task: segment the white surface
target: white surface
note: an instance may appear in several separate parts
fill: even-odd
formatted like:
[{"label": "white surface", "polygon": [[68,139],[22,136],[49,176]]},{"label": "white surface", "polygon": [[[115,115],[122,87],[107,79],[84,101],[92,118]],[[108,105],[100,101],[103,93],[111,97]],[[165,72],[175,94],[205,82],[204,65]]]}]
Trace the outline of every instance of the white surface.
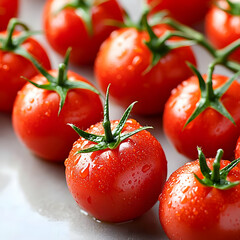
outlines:
[{"label": "white surface", "polygon": [[[131,240],[140,239],[159,239],[163,240],[167,239],[161,228],[158,218],[158,202],[152,209],[139,219],[128,223],[120,224],[108,224],[98,222],[80,212],[80,208],[75,203],[67,188],[65,181],[64,168],[62,165],[56,165],[41,160],[34,156],[16,139],[11,124],[11,117],[5,114],[0,113],[0,226],[0,239],[5,240],[16,240],[14,239],[35,240],[49,239],[53,240],[98,239],[127,239]],[[186,162],[187,159],[179,155],[168,142],[162,132],[161,117],[149,118],[141,118],[137,116],[133,116],[143,125],[151,125],[154,127],[153,134],[161,143],[166,154],[168,162],[168,175]],[[43,0],[21,0],[20,18],[30,25],[31,29],[37,30],[41,29]],[[207,65],[211,59],[202,48],[195,47],[200,71],[206,73]],[[140,6],[139,0],[121,0],[129,10],[136,20]],[[47,44],[43,37],[37,37],[46,48],[52,62],[53,68],[56,68],[61,58],[53,52]],[[93,82],[95,81],[91,68],[70,66],[71,69],[86,77]],[[120,117],[123,111],[121,108],[111,103],[111,118],[116,119]],[[218,73],[228,73],[222,67]]]}]

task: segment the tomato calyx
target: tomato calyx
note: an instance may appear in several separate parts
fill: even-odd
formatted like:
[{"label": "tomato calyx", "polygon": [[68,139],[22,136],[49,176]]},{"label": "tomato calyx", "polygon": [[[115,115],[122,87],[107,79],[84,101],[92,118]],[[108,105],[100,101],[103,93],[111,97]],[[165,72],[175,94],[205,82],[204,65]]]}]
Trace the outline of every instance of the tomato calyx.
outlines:
[{"label": "tomato calyx", "polygon": [[161,58],[168,54],[171,50],[182,47],[194,45],[196,42],[192,40],[172,41],[168,41],[172,36],[172,35],[171,31],[166,31],[164,35],[159,38],[154,32],[148,22],[147,18],[147,14],[146,13],[143,17],[143,23],[147,31],[150,38],[150,40],[144,42],[145,44],[149,49],[152,53],[152,59],[151,63],[144,73],[148,72],[158,63]]},{"label": "tomato calyx", "polygon": [[210,169],[207,164],[205,156],[202,151],[198,146],[198,154],[200,169],[204,178],[202,179],[200,178],[194,173],[195,178],[202,184],[208,187],[213,187],[222,190],[226,190],[231,188],[234,187],[240,183],[240,181],[231,182],[226,179],[230,171],[240,162],[240,158],[237,159],[233,161],[229,164],[220,170],[220,162],[223,155],[223,150],[221,149],[218,150],[215,159],[213,163],[213,170]]},{"label": "tomato calyx", "polygon": [[118,147],[121,142],[139,132],[153,127],[148,126],[142,127],[141,127],[131,132],[125,134],[121,133],[122,130],[125,125],[126,122],[133,107],[136,102],[132,103],[126,110],[123,115],[115,129],[112,132],[111,127],[111,123],[109,119],[109,89],[110,85],[109,85],[106,93],[106,97],[104,107],[104,119],[102,124],[104,129],[104,135],[97,135],[86,132],[80,129],[73,124],[69,124],[67,125],[71,126],[81,137],[97,144],[95,146],[85,149],[76,152],[76,154],[83,153],[87,153],[102,150],[109,148],[110,149],[114,149]]},{"label": "tomato calyx", "polygon": [[228,89],[235,79],[240,75],[240,71],[239,71],[230,78],[226,83],[214,90],[213,88],[212,77],[215,65],[215,62],[209,65],[208,73],[206,83],[204,80],[202,76],[199,72],[192,64],[188,63],[189,68],[190,67],[197,77],[199,81],[199,85],[201,93],[201,97],[196,108],[189,118],[188,119],[184,126],[184,128],[200,114],[206,109],[210,107],[212,108],[227,118],[235,125],[236,125],[235,121],[234,120],[230,114],[221,102],[220,99],[223,95]]},{"label": "tomato calyx", "polygon": [[29,56],[27,57],[30,57],[32,62],[41,74],[48,80],[48,84],[39,84],[28,79],[24,77],[24,79],[25,79],[36,87],[47,90],[57,92],[60,97],[59,107],[58,114],[59,115],[64,104],[66,99],[67,94],[70,89],[86,89],[91,91],[99,95],[100,95],[100,92],[92,86],[87,83],[80,81],[72,81],[70,78],[69,80],[67,75],[68,71],[68,65],[71,48],[69,48],[66,53],[66,55],[63,63],[60,63],[58,69],[58,74],[56,78],[46,71],[33,57]]},{"label": "tomato calyx", "polygon": [[229,7],[228,9],[224,8],[221,7],[219,3],[218,5],[217,1],[215,4],[217,7],[218,8],[225,12],[226,12],[231,15],[236,16],[240,16],[240,3],[238,2],[233,2],[229,0],[226,0],[227,3]]},{"label": "tomato calyx", "polygon": [[[4,51],[10,51],[15,52],[19,51],[21,45],[26,39],[35,34],[39,33],[40,32],[29,31],[29,28],[22,22],[15,18],[12,18],[9,22],[8,26],[7,27],[7,32],[6,36],[0,36],[0,49]],[[23,29],[23,31],[18,35],[13,37],[13,34],[17,26],[21,26]]]}]

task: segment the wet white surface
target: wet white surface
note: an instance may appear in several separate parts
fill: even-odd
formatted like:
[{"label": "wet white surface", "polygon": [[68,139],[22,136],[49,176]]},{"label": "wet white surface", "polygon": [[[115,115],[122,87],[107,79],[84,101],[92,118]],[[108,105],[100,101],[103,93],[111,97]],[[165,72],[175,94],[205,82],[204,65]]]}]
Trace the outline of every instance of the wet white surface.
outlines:
[{"label": "wet white surface", "polygon": [[[82,213],[70,194],[66,185],[63,165],[57,165],[46,162],[32,155],[17,139],[13,131],[11,124],[11,118],[9,115],[0,113],[0,239],[5,240],[13,240],[17,239],[32,240],[37,240],[48,239],[55,240],[96,239],[100,240],[117,239],[159,239],[163,240],[167,239],[161,228],[158,218],[158,202],[152,209],[139,219],[123,224],[109,224],[97,222],[90,217]],[[168,142],[163,134],[160,117],[150,118],[144,118],[137,116],[133,116],[143,125],[151,125],[154,127],[153,134],[161,143],[167,156],[168,164],[168,175],[186,162],[187,159],[179,155]],[[37,30],[41,29],[42,19],[42,9],[45,1],[41,0],[21,0],[20,18],[29,24],[32,29]],[[193,48],[196,53],[201,73],[206,72],[207,65],[211,59],[205,51],[198,47]],[[140,7],[139,0],[122,0],[121,2],[128,8],[132,16],[137,20],[138,12]],[[61,60],[59,56],[52,51],[42,36],[36,38],[47,48],[54,69]],[[78,67],[70,66],[71,69],[86,77],[94,83],[95,81],[91,67]],[[116,119],[121,116],[123,109],[111,103],[111,118]],[[218,68],[220,73],[229,73],[222,68]]]}]

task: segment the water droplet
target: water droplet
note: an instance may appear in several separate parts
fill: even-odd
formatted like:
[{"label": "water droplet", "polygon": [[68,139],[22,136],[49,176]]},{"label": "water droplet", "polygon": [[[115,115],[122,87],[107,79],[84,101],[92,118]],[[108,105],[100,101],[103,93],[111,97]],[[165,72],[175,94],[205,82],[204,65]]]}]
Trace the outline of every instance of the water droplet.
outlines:
[{"label": "water droplet", "polygon": [[142,172],[145,173],[150,169],[150,166],[148,165],[144,165],[142,168]]},{"label": "water droplet", "polygon": [[139,65],[142,61],[143,60],[139,57],[141,56],[135,56],[132,62],[133,65],[135,66]]},{"label": "water droplet", "polygon": [[32,106],[30,105],[28,105],[27,108],[28,111],[31,111],[32,110]]},{"label": "water droplet", "polygon": [[46,113],[45,111],[45,116],[49,117],[50,116],[50,112],[48,110]]},{"label": "water droplet", "polygon": [[29,102],[32,103],[34,102],[34,98],[30,98]]}]

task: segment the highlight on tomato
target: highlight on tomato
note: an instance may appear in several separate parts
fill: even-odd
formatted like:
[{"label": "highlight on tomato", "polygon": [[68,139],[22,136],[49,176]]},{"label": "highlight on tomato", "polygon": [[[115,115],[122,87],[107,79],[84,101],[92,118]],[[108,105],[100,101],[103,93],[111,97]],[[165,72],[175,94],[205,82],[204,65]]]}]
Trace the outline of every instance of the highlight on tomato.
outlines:
[{"label": "highlight on tomato", "polygon": [[155,13],[159,11],[164,10],[168,12],[170,16],[174,18],[178,21],[185,24],[190,25],[192,25],[198,23],[203,20],[210,6],[211,2],[211,0],[162,0],[147,0],[147,3],[153,8],[152,13]]},{"label": "highlight on tomato", "polygon": [[43,18],[44,20],[44,30],[48,41],[55,51],[61,55],[65,54],[66,51],[70,46],[73,50],[71,56],[70,61],[76,64],[92,64],[94,61],[99,48],[102,43],[109,35],[113,31],[118,28],[109,24],[110,20],[121,22],[123,21],[124,14],[123,10],[116,0],[65,0],[61,1],[57,0],[48,0],[45,5]]},{"label": "highlight on tomato", "polygon": [[[30,62],[28,55],[30,55],[36,59],[44,68],[49,69],[51,67],[49,59],[46,52],[42,46],[35,40],[30,36],[35,33],[30,31],[24,23],[14,18],[9,21],[7,30],[0,32],[0,99],[0,111],[11,113],[12,112],[13,104],[16,97],[17,93],[23,86],[27,82],[20,77],[23,76],[29,78],[31,78],[39,73],[38,72],[34,65]],[[15,29],[19,26],[24,29],[21,31]]]},{"label": "highlight on tomato", "polygon": [[[216,0],[212,5],[206,17],[205,26],[205,31],[209,40],[211,41],[214,46],[220,49],[225,47],[236,40],[240,38],[240,2],[231,0]],[[230,56],[234,60],[240,62],[240,50],[238,49]]]},{"label": "highlight on tomato", "polygon": [[104,110],[104,121],[93,125],[85,132],[71,124],[71,127],[81,136],[74,144],[69,156],[65,161],[66,171],[66,179],[68,187],[73,197],[81,208],[97,219],[102,221],[113,222],[124,222],[139,217],[152,207],[156,202],[165,182],[167,174],[167,164],[164,152],[159,142],[147,130],[150,127],[142,127],[139,123],[132,119],[127,119],[134,104],[134,103],[129,106],[120,120],[109,121],[108,98],[108,89]]},{"label": "highlight on tomato", "polygon": [[199,147],[198,149],[198,160],[187,163],[172,174],[167,181],[159,198],[159,216],[161,224],[168,238],[172,240],[178,240],[182,239],[187,240],[213,240],[211,239],[224,240],[228,239],[235,240],[240,240],[240,221],[239,217],[240,211],[240,169],[238,166],[240,159],[237,159],[231,162],[227,160],[221,160],[223,154],[223,150],[219,149],[215,158],[206,158]]},{"label": "highlight on tomato", "polygon": [[70,51],[68,50],[64,63],[59,64],[58,70],[51,70],[47,72],[40,66],[36,60],[32,60],[41,73],[30,80],[19,92],[15,101],[13,110],[12,119],[13,127],[17,136],[27,147],[32,152],[43,159],[55,162],[62,162],[66,159],[74,141],[78,138],[78,135],[67,126],[67,123],[71,123],[81,128],[85,129],[102,119],[103,107],[99,96],[99,92],[86,79],[71,71],[68,71],[68,63]]},{"label": "highlight on tomato", "polygon": [[150,27],[147,21],[147,14],[143,14],[143,16],[135,27],[127,27],[117,30],[103,43],[96,59],[94,71],[100,88],[105,92],[109,84],[111,84],[110,96],[120,105],[126,108],[130,104],[135,101],[139,102],[133,110],[135,114],[148,115],[158,114],[163,113],[164,105],[170,95],[172,89],[184,80],[192,75],[192,73],[186,64],[187,60],[196,66],[196,62],[194,54],[189,46],[189,41],[173,38],[169,40],[165,41],[168,34],[171,29],[166,25],[160,24]]},{"label": "highlight on tomato", "polygon": [[0,31],[2,31],[6,29],[8,24],[9,20],[14,17],[17,17],[18,12],[19,2],[18,0],[0,0]]},{"label": "highlight on tomato", "polygon": [[214,64],[210,64],[208,74],[202,76],[193,66],[189,66],[192,68],[196,75],[185,81],[172,91],[172,95],[167,101],[163,115],[163,126],[165,134],[178,151],[180,153],[193,160],[197,158],[197,155],[195,150],[197,146],[201,147],[205,153],[207,157],[213,156],[217,149],[222,148],[224,151],[224,159],[234,159],[234,151],[237,139],[240,134],[240,97],[239,93],[240,89],[240,84],[236,80],[239,74],[239,72],[230,78],[222,75],[213,74]]}]

